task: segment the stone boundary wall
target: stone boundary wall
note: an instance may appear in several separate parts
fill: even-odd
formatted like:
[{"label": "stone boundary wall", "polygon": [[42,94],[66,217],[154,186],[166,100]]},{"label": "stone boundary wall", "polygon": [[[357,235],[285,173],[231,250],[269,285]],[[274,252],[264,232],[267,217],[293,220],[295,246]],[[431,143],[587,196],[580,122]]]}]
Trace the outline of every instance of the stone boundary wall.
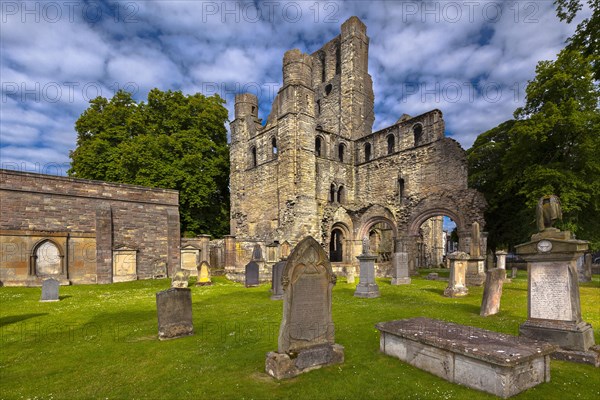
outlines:
[{"label": "stone boundary wall", "polygon": [[63,284],[74,283],[113,283],[115,250],[129,251],[130,259],[126,260],[134,271],[128,276],[134,279],[145,279],[167,275],[180,266],[179,196],[177,191],[95,181],[6,170],[0,170],[0,281],[7,285],[39,285],[47,275],[38,268],[37,247],[49,240],[57,249],[56,268],[52,270]]}]

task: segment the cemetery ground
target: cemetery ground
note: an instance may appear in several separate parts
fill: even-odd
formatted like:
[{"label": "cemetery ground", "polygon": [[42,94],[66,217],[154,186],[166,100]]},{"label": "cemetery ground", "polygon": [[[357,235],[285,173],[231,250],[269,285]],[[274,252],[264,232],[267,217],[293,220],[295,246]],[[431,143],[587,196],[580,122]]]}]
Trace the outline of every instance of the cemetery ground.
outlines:
[{"label": "cemetery ground", "polygon": [[[213,277],[214,286],[195,287],[191,281],[195,335],[167,341],[159,341],[157,335],[156,292],[169,288],[170,280],[149,280],[103,285],[60,286],[60,302],[39,303],[41,288],[0,288],[0,399],[183,399],[187,398],[268,399],[362,398],[443,399],[494,398],[490,395],[453,384],[379,352],[379,333],[374,326],[377,322],[424,316],[515,335],[527,316],[527,280],[525,271],[519,271],[518,277],[504,286],[500,313],[486,318],[479,315],[483,287],[470,287],[468,297],[450,298],[441,296],[448,282],[425,280],[429,271],[448,276],[448,270],[421,270],[421,277],[414,277],[410,285],[392,286],[389,279],[378,279],[381,298],[363,299],[353,297],[355,286],[340,278],[333,292],[333,318],[336,330],[336,342],[345,347],[345,362],[303,374],[293,379],[278,381],[264,373],[266,352],[277,349],[277,337],[282,314],[282,301],[271,301],[268,283],[250,289],[221,277]],[[551,360],[551,382],[542,384],[517,395],[514,399],[600,399],[600,370],[591,366]],[[600,276],[594,275],[592,282],[580,285],[583,319],[594,326],[596,344],[600,342]]]}]

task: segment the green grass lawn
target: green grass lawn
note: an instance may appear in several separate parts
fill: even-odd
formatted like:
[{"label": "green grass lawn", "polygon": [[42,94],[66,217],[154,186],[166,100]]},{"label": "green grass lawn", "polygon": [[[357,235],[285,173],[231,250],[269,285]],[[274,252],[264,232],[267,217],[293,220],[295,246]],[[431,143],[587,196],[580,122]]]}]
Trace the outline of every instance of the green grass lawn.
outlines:
[{"label": "green grass lawn", "polygon": [[[354,286],[340,279],[333,292],[333,317],[336,329],[336,342],[345,347],[345,363],[309,372],[290,380],[276,381],[264,373],[265,353],[277,349],[277,336],[282,313],[282,301],[270,301],[269,284],[250,289],[216,276],[214,286],[192,287],[193,313],[195,335],[170,341],[158,342],[155,292],[169,288],[169,280],[140,281],[107,285],[85,285],[60,288],[61,302],[39,303],[41,288],[0,288],[0,398],[30,399],[209,399],[216,398],[239,399],[313,399],[318,398],[345,399],[452,399],[495,398],[489,395],[450,383],[379,352],[379,332],[373,327],[377,322],[420,316],[430,317],[517,335],[519,324],[526,320],[527,286],[526,273],[521,271],[513,283],[505,283],[500,314],[488,317],[478,316],[483,288],[473,287],[466,298],[452,299],[441,296],[447,283],[414,277],[411,285],[391,286],[389,278],[378,280],[382,297],[375,299],[353,298]],[[600,370],[589,366],[552,360],[550,381],[520,394],[516,399],[600,399]],[[600,277],[596,275],[593,282],[581,285],[582,318],[594,326],[596,343],[600,343]]]}]

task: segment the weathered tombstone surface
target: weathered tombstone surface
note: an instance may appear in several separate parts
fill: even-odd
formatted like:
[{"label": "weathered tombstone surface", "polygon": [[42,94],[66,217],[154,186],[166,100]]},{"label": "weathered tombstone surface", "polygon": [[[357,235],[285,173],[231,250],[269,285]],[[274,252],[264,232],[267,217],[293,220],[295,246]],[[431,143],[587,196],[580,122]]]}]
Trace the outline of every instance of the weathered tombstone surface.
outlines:
[{"label": "weathered tombstone surface", "polygon": [[506,269],[506,260],[507,252],[502,250],[498,250],[500,251],[496,251],[496,257],[497,261],[496,268],[502,269]]},{"label": "weathered tombstone surface", "polygon": [[486,280],[484,288],[483,297],[480,313],[481,316],[487,316],[495,314],[499,312],[502,293],[503,283],[506,278],[506,270],[501,268],[495,268],[487,271],[486,274]]},{"label": "weathered tombstone surface", "polygon": [[355,266],[351,265],[351,266],[346,267],[346,273],[347,283],[352,284],[356,283],[355,282],[355,277],[356,273],[355,270]]},{"label": "weathered tombstone surface", "polygon": [[408,262],[408,253],[404,252],[394,252],[392,258],[392,269],[393,275],[391,283],[393,285],[411,284],[411,279],[409,275]]},{"label": "weathered tombstone surface", "polygon": [[259,286],[259,265],[256,261],[251,261],[246,265],[245,270],[245,286],[250,287]]},{"label": "weathered tombstone surface", "polygon": [[283,282],[282,284],[283,271],[285,267],[287,261],[283,260],[273,265],[272,270],[272,286],[271,288],[272,294],[270,298],[272,300],[279,300],[283,299],[284,292],[283,291]]},{"label": "weathered tombstone surface", "polygon": [[450,262],[450,274],[448,286],[444,291],[444,296],[449,297],[460,297],[468,295],[468,289],[465,284],[467,263],[469,259],[469,255],[463,252],[456,252],[448,255]]},{"label": "weathered tombstone surface", "polygon": [[170,289],[156,293],[156,299],[158,319],[158,336],[160,340],[170,339],[192,335],[193,333],[191,288],[171,288]]},{"label": "weathered tombstone surface", "polygon": [[40,302],[46,302],[59,301],[59,281],[51,278],[52,279],[47,279],[42,282],[42,292]]},{"label": "weathered tombstone surface", "polygon": [[180,270],[175,273],[175,274],[172,279],[171,287],[174,288],[187,288],[189,283],[188,281],[189,275],[189,271]]},{"label": "weathered tombstone surface", "polygon": [[259,244],[256,244],[253,248],[252,256],[252,260],[255,261],[259,261],[263,260],[262,248],[261,247]]},{"label": "weathered tombstone surface", "polygon": [[480,227],[478,222],[474,222],[472,225],[472,229],[470,247],[470,256],[473,258],[477,258],[481,256],[480,244],[481,242],[481,236]]},{"label": "weathered tombstone surface", "polygon": [[481,286],[485,281],[485,273],[484,269],[485,265],[485,258],[481,254],[481,234],[479,224],[477,221],[472,224],[472,229],[470,245],[470,256],[466,272],[466,286]]},{"label": "weathered tombstone surface", "polygon": [[280,255],[281,259],[286,259],[289,257],[291,249],[290,243],[288,241],[284,241],[280,246]]},{"label": "weathered tombstone surface", "polygon": [[520,335],[548,341],[562,347],[552,356],[560,359],[600,365],[600,351],[589,351],[594,344],[593,330],[590,324],[582,320],[577,271],[577,259],[588,250],[588,242],[574,239],[570,232],[552,228],[553,222],[561,217],[560,202],[556,196],[545,196],[539,200],[537,217],[540,232],[531,236],[530,242],[516,246],[516,253],[528,262],[528,319],[519,328]]},{"label": "weathered tombstone surface", "polygon": [[374,266],[377,256],[369,254],[369,242],[366,236],[363,240],[363,251],[361,255],[357,256],[360,268],[359,283],[356,287],[354,295],[355,297],[366,298],[375,298],[380,297],[380,292],[375,280],[375,271]]},{"label": "weathered tombstone surface", "polygon": [[212,285],[211,275],[210,270],[210,265],[205,261],[203,261],[198,268],[198,279],[196,285],[197,286],[208,286]]},{"label": "weathered tombstone surface", "polygon": [[457,324],[426,318],[406,319],[379,323],[375,326],[380,332],[380,351],[449,381],[490,393],[503,398],[507,398],[544,382],[550,382],[550,355],[557,347],[548,343]]},{"label": "weathered tombstone surface", "polygon": [[511,278],[513,279],[517,278],[518,267],[517,269],[517,267],[513,267],[511,271]]},{"label": "weathered tombstone surface", "polygon": [[327,365],[344,362],[343,346],[335,344],[334,329],[331,312],[332,300],[332,289],[336,281],[327,255],[317,241],[309,236],[300,242],[295,248],[287,261],[282,278],[284,293],[283,316],[280,328],[277,352],[269,352],[266,357],[266,372],[277,379],[290,378],[307,371]]},{"label": "weathered tombstone surface", "polygon": [[439,274],[437,273],[429,273],[426,277],[427,280],[438,280],[439,278]]}]

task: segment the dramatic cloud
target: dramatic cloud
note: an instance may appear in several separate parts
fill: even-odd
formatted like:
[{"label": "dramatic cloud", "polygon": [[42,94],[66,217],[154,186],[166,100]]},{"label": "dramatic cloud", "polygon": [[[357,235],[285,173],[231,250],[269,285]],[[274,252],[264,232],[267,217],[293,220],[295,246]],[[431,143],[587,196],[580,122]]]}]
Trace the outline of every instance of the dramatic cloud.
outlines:
[{"label": "dramatic cloud", "polygon": [[507,2],[482,1],[478,2],[312,1],[152,1],[72,1],[66,2],[2,1],[0,32],[1,60],[0,162],[2,167],[49,173],[65,173],[69,163],[68,153],[76,146],[74,123],[93,97],[111,97],[117,89],[128,89],[141,101],[152,88],[180,90],[186,93],[202,92],[208,95],[216,93],[225,98],[232,119],[234,93],[249,91],[259,96],[261,117],[266,119],[273,99],[281,83],[281,61],[285,51],[294,47],[310,54],[338,34],[342,22],[354,14],[366,23],[370,39],[370,71],[374,82],[376,119],[374,130],[393,124],[404,112],[413,116],[438,107],[445,115],[447,133],[469,148],[478,134],[510,118],[514,110],[524,102],[524,87],[534,76],[536,63],[543,59],[553,59],[578,22],[569,25],[558,21],[551,1]]}]

